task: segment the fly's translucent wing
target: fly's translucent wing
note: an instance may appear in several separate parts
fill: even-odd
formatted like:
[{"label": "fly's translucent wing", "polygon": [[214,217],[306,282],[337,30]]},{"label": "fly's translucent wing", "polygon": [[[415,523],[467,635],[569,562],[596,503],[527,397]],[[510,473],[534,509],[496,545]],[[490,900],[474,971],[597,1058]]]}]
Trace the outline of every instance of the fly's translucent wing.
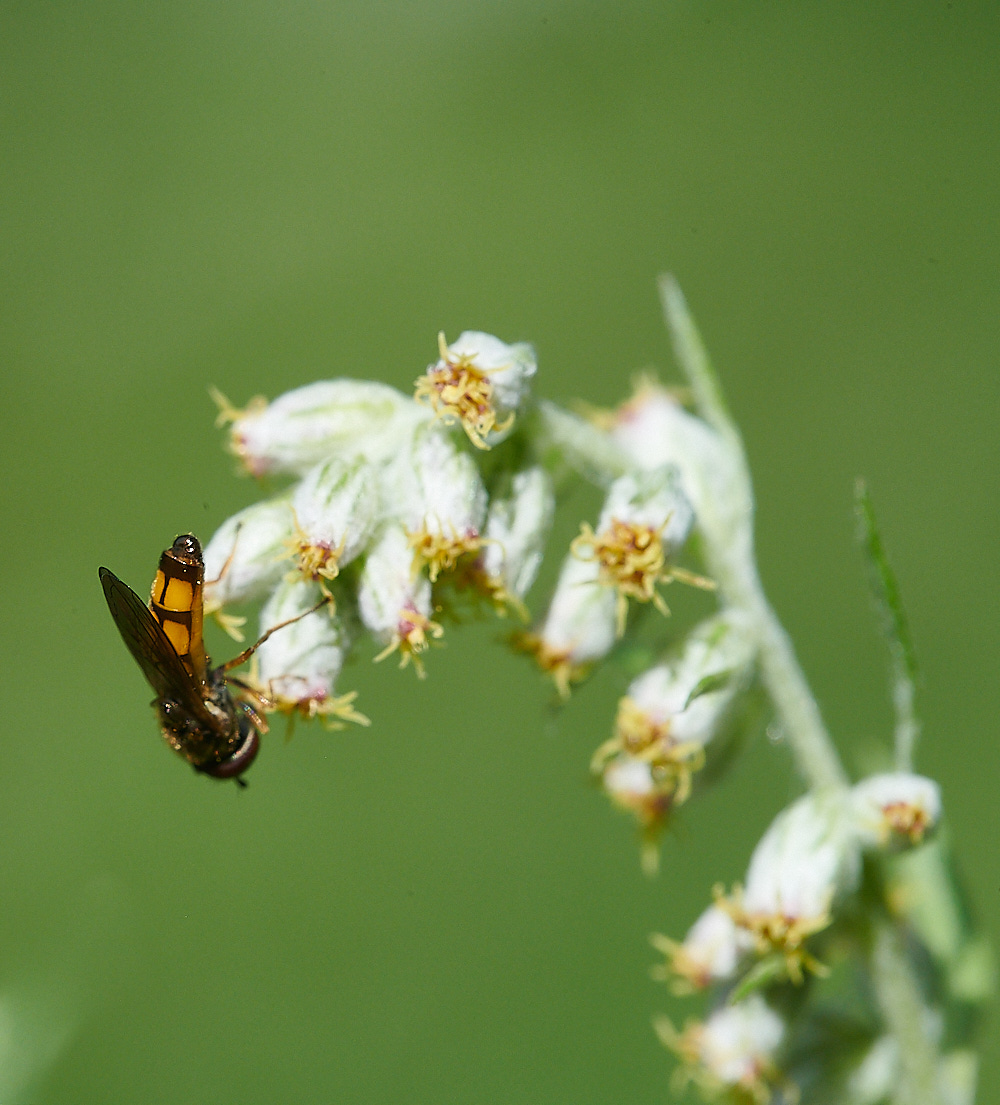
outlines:
[{"label": "fly's translucent wing", "polygon": [[107,568],[100,567],[99,575],[110,612],[125,643],[158,698],[172,700],[184,706],[194,716],[211,722],[196,684],[185,668],[167,637],[149,609],[136,594]]}]

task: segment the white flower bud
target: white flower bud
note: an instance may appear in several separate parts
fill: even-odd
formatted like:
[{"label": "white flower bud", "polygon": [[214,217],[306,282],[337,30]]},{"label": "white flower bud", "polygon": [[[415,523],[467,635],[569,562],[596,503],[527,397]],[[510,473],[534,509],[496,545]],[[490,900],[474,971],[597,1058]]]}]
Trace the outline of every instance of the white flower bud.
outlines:
[{"label": "white flower bud", "polygon": [[670,611],[656,589],[658,583],[677,579],[707,589],[715,587],[712,582],[668,563],[668,558],[680,548],[690,532],[693,517],[690,505],[678,487],[675,470],[669,466],[652,470],[628,473],[612,482],[600,519],[597,534],[585,522],[571,547],[575,556],[598,564],[600,582],[616,591],[617,632],[620,637],[624,633],[628,598],[654,603],[664,615]]},{"label": "white flower bud", "polygon": [[230,447],[253,476],[286,473],[303,474],[320,462],[335,455],[346,461],[360,459],[379,464],[395,454],[401,436],[411,433],[414,426],[430,419],[429,413],[409,397],[382,383],[339,379],[313,383],[284,394],[269,404],[255,401],[244,411],[233,410],[223,396],[215,393],[222,419],[232,422]]},{"label": "white flower bud", "polygon": [[609,419],[611,439],[639,467],[650,469],[672,464],[679,470],[683,490],[693,506],[697,523],[711,543],[718,543],[747,538],[752,510],[752,500],[749,487],[734,454],[713,429],[700,419],[686,411],[671,393],[653,382],[645,381],[630,401],[621,406]]},{"label": "white flower bud", "polygon": [[478,552],[481,546],[487,496],[476,466],[469,455],[457,448],[449,436],[433,426],[420,428],[399,451],[396,461],[383,471],[383,492],[386,514],[403,525],[407,532],[416,567],[427,566],[431,581],[435,581],[440,572],[453,570],[461,557]]},{"label": "white flower bud", "polygon": [[361,574],[358,591],[358,609],[363,624],[385,648],[377,659],[381,659],[398,649],[401,654],[401,667],[412,659],[419,675],[424,675],[419,654],[428,647],[428,637],[441,637],[443,630],[430,617],[432,609],[430,581],[421,573],[415,574],[412,569],[413,552],[405,532],[399,526],[388,526],[372,545]]},{"label": "white flower bud", "polygon": [[633,752],[650,745],[650,737],[673,744],[693,743],[703,747],[714,737],[737,693],[745,686],[754,655],[752,636],[744,618],[734,609],[702,621],[690,632],[676,656],[650,669],[632,682],[625,696],[632,708],[631,725],[620,726],[623,749]]},{"label": "white flower bud", "polygon": [[684,1080],[690,1079],[699,1085],[707,1097],[715,1097],[727,1090],[738,1090],[750,1100],[763,1103],[773,1100],[772,1091],[780,1086],[790,1095],[794,1095],[794,1087],[781,1076],[774,1059],[784,1039],[785,1026],[781,1017],[769,1007],[759,994],[752,994],[744,1000],[716,1008],[704,1022],[692,1022],[679,1034],[665,1017],[654,1024],[662,1042],[682,1058]]},{"label": "white flower bud", "polygon": [[736,924],[730,912],[718,905],[713,905],[705,910],[688,932],[683,942],[679,943],[659,935],[653,937],[653,945],[667,956],[667,963],[656,971],[656,977],[673,980],[674,993],[682,994],[703,989],[715,982],[728,979],[735,974],[741,960],[753,947],[753,939],[747,931]]},{"label": "white flower bud", "polygon": [[608,531],[615,521],[653,530],[658,535],[667,555],[675,553],[683,546],[690,532],[693,521],[693,513],[689,500],[682,491],[676,467],[669,465],[626,473],[614,481],[609,488],[598,524],[598,532]]},{"label": "white flower bud", "polygon": [[592,561],[584,561],[571,554],[564,561],[546,617],[539,631],[525,638],[525,647],[535,654],[541,667],[551,674],[561,695],[567,698],[570,683],[581,678],[588,666],[601,659],[610,651],[616,640],[616,601],[614,592],[599,582],[597,564]]},{"label": "white flower bud", "polygon": [[486,538],[476,566],[483,577],[488,591],[503,601],[521,602],[534,582],[541,563],[554,509],[554,495],[551,479],[543,468],[536,466],[517,473],[513,478],[510,497],[491,499],[485,530]]},{"label": "white flower bud", "polygon": [[803,966],[822,971],[820,965],[806,953],[802,942],[831,923],[831,907],[836,895],[855,888],[860,870],[859,842],[847,796],[839,793],[806,795],[778,814],[756,847],[750,861],[745,888],[729,902],[720,899],[719,904],[731,910],[735,920],[754,935],[759,952],[780,951],[786,956],[790,977],[800,981]]},{"label": "white flower bud", "polygon": [[859,782],[852,790],[852,797],[858,831],[865,846],[879,848],[898,842],[913,844],[919,843],[925,834],[937,824],[941,814],[940,788],[933,780],[912,773],[896,772],[873,775]]},{"label": "white flower bud", "polygon": [[294,521],[288,500],[283,498],[255,503],[228,519],[216,532],[204,549],[206,606],[211,610],[231,604],[258,600],[280,579],[287,569],[287,541],[292,534]]},{"label": "white flower bud", "polygon": [[534,350],[526,342],[509,345],[486,333],[466,330],[451,346],[446,345],[443,334],[439,336],[440,359],[416,383],[416,398],[428,403],[437,415],[448,421],[458,420],[472,443],[481,449],[488,449],[502,441],[511,431],[516,414],[524,403],[537,366]]},{"label": "white flower bud", "polygon": [[760,995],[752,995],[743,1001],[718,1008],[704,1022],[698,1057],[704,1070],[722,1085],[753,1091],[771,1081],[775,1055],[784,1038],[785,1026],[780,1016],[769,1007]]},{"label": "white flower bud", "polygon": [[620,756],[608,765],[602,777],[602,784],[609,795],[624,808],[637,812],[643,821],[655,820],[662,809],[663,799],[659,793],[648,762],[629,756]]},{"label": "white flower bud", "polygon": [[339,458],[332,458],[312,468],[295,490],[292,501],[297,529],[293,545],[299,571],[305,579],[334,578],[341,567],[357,557],[365,548],[375,529],[378,511],[378,486],[374,469],[363,461],[345,462]]},{"label": "white flower bud", "polygon": [[839,795],[810,795],[799,799],[777,816],[754,850],[749,866],[743,900],[744,909],[750,914],[775,914],[808,922],[827,916],[834,897],[840,891],[854,888],[859,871],[857,841],[848,811]]},{"label": "white flower bud", "polygon": [[339,697],[334,694],[334,688],[349,647],[343,624],[323,608],[307,614],[324,596],[318,584],[296,579],[282,581],[261,611],[260,621],[262,633],[291,619],[299,619],[279,628],[261,644],[256,654],[258,665],[258,680],[275,709],[288,714],[297,713],[307,717],[321,716],[368,724],[368,720],[353,709],[354,692]]}]

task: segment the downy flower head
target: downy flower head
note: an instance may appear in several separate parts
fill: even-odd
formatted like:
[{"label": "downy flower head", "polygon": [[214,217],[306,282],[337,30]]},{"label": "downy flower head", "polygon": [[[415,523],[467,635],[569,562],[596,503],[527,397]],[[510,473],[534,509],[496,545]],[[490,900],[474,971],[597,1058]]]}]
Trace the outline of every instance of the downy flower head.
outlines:
[{"label": "downy flower head", "polygon": [[[340,721],[353,721],[367,726],[369,720],[353,708],[356,692],[338,696],[333,692],[349,646],[343,624],[323,608],[276,630],[257,650],[257,682],[276,710],[289,715],[297,714],[307,718],[324,717],[332,727],[339,727]],[[299,579],[281,581],[261,612],[261,633],[305,613],[323,599],[323,592],[317,584]]]},{"label": "downy flower head", "polygon": [[820,974],[824,969],[804,948],[806,938],[831,924],[835,896],[856,886],[860,868],[859,842],[847,796],[839,792],[832,794],[807,794],[777,815],[752,854],[744,891],[737,888],[728,900],[717,887],[717,904],[730,911],[736,923],[753,934],[758,954],[781,953],[784,957],[792,981],[801,981],[804,966]]},{"label": "downy flower head", "polygon": [[872,775],[855,785],[851,791],[858,830],[865,846],[883,848],[893,844],[917,844],[937,823],[941,814],[940,788],[933,780],[907,771]]},{"label": "downy flower head", "polygon": [[713,904],[705,910],[680,943],[657,933],[651,939],[654,947],[666,956],[665,964],[654,969],[654,977],[671,983],[673,991],[678,994],[686,994],[703,989],[716,982],[730,979],[734,976],[742,958],[753,948],[753,938],[746,930],[737,925],[729,911]]},{"label": "downy flower head", "polygon": [[473,444],[479,449],[488,449],[502,441],[511,431],[518,411],[524,402],[537,367],[534,351],[526,342],[509,345],[486,333],[466,330],[449,347],[443,333],[439,334],[439,359],[416,382],[415,399],[430,406],[437,416],[447,421],[458,421]]},{"label": "downy flower head", "polygon": [[733,454],[714,429],[699,418],[685,410],[674,394],[650,378],[639,382],[633,397],[610,414],[601,415],[599,420],[621,450],[639,467],[648,469],[671,464],[679,470],[682,489],[694,508],[697,524],[711,543],[731,542],[738,533],[748,537],[752,504],[749,488]]},{"label": "downy flower head", "polygon": [[648,762],[635,757],[621,756],[609,765],[602,778],[602,783],[610,797],[623,808],[634,812],[645,825],[657,824],[663,815],[665,806],[669,804],[669,796],[662,794],[654,779]]},{"label": "downy flower head", "polygon": [[431,582],[436,581],[440,573],[454,570],[462,558],[478,553],[482,543],[482,531],[486,510],[486,491],[472,458],[457,447],[448,434],[433,426],[424,426],[419,429],[400,450],[396,461],[383,472],[383,493],[386,513],[400,522],[406,528],[415,572],[426,566]]},{"label": "downy flower head", "polygon": [[295,559],[295,570],[306,580],[328,580],[336,577],[341,567],[360,555],[371,538],[375,528],[378,510],[378,487],[374,468],[363,461],[345,462],[337,456],[310,469],[295,491],[291,502],[297,529],[288,544]]},{"label": "downy flower head", "polygon": [[709,589],[714,586],[710,581],[672,565],[669,561],[686,541],[693,522],[693,511],[680,489],[675,469],[665,466],[653,470],[631,472],[615,480],[609,489],[596,532],[585,522],[572,546],[573,555],[598,565],[600,582],[616,592],[617,634],[623,636],[629,598],[642,602],[653,602],[663,615],[670,613],[656,586],[677,579]]},{"label": "downy flower head", "polygon": [[773,1091],[778,1088],[791,1089],[776,1067],[775,1058],[785,1034],[784,1021],[759,995],[753,994],[738,1003],[719,1007],[703,1022],[689,1022],[682,1033],[677,1033],[666,1017],[656,1021],[656,1030],[663,1043],[678,1055],[684,1063],[674,1084],[679,1091],[687,1081],[694,1081],[710,1100],[732,1089],[740,1091],[758,1105],[765,1105],[773,1099]]},{"label": "downy flower head", "polygon": [[541,466],[535,466],[516,473],[512,481],[510,496],[492,497],[486,522],[484,543],[472,571],[473,584],[502,611],[508,603],[523,610],[523,600],[535,579],[540,566],[554,511],[554,495],[551,478]]},{"label": "downy flower head", "polygon": [[616,637],[616,602],[614,592],[600,583],[598,565],[593,561],[582,560],[571,554],[564,561],[546,617],[538,631],[521,637],[519,643],[527,651],[533,653],[542,669],[551,675],[561,696],[568,697],[570,684],[582,678],[591,665],[604,657],[614,645]]},{"label": "downy flower head", "polygon": [[400,667],[404,667],[412,660],[419,677],[425,675],[420,655],[428,646],[430,638],[439,638],[443,633],[441,626],[431,620],[432,607],[431,586],[426,576],[413,571],[413,552],[404,529],[396,525],[388,525],[373,543],[362,571],[358,591],[358,609],[363,624],[385,648],[375,660],[381,660],[396,650],[401,653]]},{"label": "downy flower head", "polygon": [[430,419],[429,413],[398,390],[378,382],[338,379],[313,383],[286,393],[269,404],[262,398],[255,399],[243,410],[235,410],[221,393],[213,392],[213,397],[220,408],[220,423],[231,422],[230,448],[252,476],[288,473],[302,475],[315,465],[335,455],[346,461],[360,459],[379,464],[394,455],[401,436],[410,433],[415,425]]},{"label": "downy flower head", "polygon": [[742,616],[731,610],[703,621],[690,633],[675,656],[650,669],[633,681],[624,697],[619,701],[614,737],[599,748],[592,759],[592,770],[599,775],[622,754],[648,761],[659,789],[677,805],[685,801],[690,794],[692,774],[704,764],[705,748],[723,725],[735,698],[746,684],[754,653],[750,632]]},{"label": "downy flower head", "polygon": [[239,640],[243,637],[235,630],[245,619],[220,614],[221,609],[227,605],[259,600],[278,582],[286,570],[283,560],[287,553],[286,543],[293,530],[293,517],[289,502],[285,497],[255,503],[228,519],[216,532],[204,550],[205,576],[205,613],[216,614],[225,629]]}]

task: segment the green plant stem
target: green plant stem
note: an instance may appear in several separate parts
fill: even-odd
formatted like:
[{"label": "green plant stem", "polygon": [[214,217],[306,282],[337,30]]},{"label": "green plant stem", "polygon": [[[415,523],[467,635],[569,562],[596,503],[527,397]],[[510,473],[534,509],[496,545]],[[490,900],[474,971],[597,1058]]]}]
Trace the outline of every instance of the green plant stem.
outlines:
[{"label": "green plant stem", "polygon": [[794,652],[792,643],[766,598],[757,573],[753,545],[753,503],[752,486],[742,440],[726,406],[721,387],[676,281],[668,275],[658,281],[664,312],[678,359],[691,385],[700,416],[718,433],[732,459],[732,480],[740,485],[731,489],[735,506],[728,540],[707,543],[708,566],[727,601],[745,612],[756,630],[762,676],[801,774],[811,789],[827,789],[847,786],[847,777]]},{"label": "green plant stem", "polygon": [[898,1044],[900,1056],[900,1078],[892,1099],[895,1105],[940,1105],[941,1097],[938,1081],[937,1049],[927,1032],[926,1007],[915,978],[912,966],[902,946],[897,929],[887,918],[877,922],[872,953],[872,971],[877,1002],[887,1027]]},{"label": "green plant stem", "polygon": [[[753,543],[753,494],[748,464],[739,432],[726,407],[722,390],[676,280],[667,274],[659,280],[661,300],[677,357],[690,382],[700,416],[717,432],[731,455],[732,502],[724,526],[715,530],[716,540],[705,544],[708,566],[727,601],[745,612],[756,630],[762,677],[802,776],[811,789],[845,789],[849,781],[795,654],[791,641],[767,600],[757,572]],[[884,1020],[899,1048],[902,1077],[893,1099],[899,1105],[940,1105],[937,1081],[937,1050],[926,1034],[927,1009],[911,963],[890,920],[878,921],[871,958],[873,983]]]}]

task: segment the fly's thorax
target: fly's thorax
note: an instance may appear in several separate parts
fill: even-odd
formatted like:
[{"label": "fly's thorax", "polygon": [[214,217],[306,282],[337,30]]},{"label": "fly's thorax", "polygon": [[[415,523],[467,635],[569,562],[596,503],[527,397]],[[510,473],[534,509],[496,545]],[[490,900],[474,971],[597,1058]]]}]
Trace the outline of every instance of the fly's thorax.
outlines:
[{"label": "fly's thorax", "polygon": [[151,591],[150,608],[187,671],[200,683],[206,683],[207,667],[203,641],[203,601],[204,565],[200,543],[192,534],[178,536],[171,547],[163,552]]},{"label": "fly's thorax", "polygon": [[223,679],[220,675],[213,683],[210,695],[203,700],[205,716],[195,716],[181,704],[170,699],[160,699],[157,704],[163,737],[171,748],[199,770],[210,770],[233,757],[245,742],[248,734],[240,727],[244,714],[234,701]]}]

